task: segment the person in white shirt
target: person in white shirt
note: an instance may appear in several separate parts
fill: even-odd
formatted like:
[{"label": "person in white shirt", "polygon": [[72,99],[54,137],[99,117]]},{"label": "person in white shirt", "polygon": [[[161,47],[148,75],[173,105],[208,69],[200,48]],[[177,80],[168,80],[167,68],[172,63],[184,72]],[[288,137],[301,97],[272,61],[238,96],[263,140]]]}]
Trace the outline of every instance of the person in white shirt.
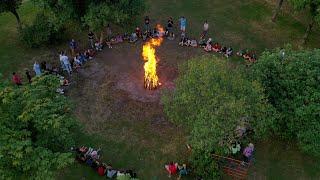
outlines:
[{"label": "person in white shirt", "polygon": [[206,36],[209,28],[209,23],[208,25],[207,19],[204,23],[203,28],[203,36]]}]

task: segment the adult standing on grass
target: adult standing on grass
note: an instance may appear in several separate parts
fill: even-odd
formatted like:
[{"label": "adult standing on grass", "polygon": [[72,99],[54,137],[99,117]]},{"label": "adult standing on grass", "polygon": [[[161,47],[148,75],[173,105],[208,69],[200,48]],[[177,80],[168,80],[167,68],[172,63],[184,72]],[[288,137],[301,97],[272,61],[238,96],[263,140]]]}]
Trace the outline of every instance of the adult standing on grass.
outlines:
[{"label": "adult standing on grass", "polygon": [[173,35],[173,25],[174,23],[172,17],[169,17],[167,27],[169,37],[172,37]]},{"label": "adult standing on grass", "polygon": [[26,69],[25,72],[27,78],[29,83],[33,82],[32,81],[32,78],[28,69]]},{"label": "adult standing on grass", "polygon": [[150,20],[149,16],[146,16],[144,20],[145,24],[145,31],[150,32]]},{"label": "adult standing on grass", "polygon": [[33,66],[33,69],[36,75],[36,76],[40,76],[41,74],[41,69],[39,64],[36,60]]},{"label": "adult standing on grass", "polygon": [[13,83],[17,85],[18,86],[22,85],[20,76],[14,72],[11,74],[13,75],[12,78]]},{"label": "adult standing on grass", "polygon": [[92,48],[94,48],[94,34],[91,30],[88,34],[89,46]]},{"label": "adult standing on grass", "polygon": [[65,53],[64,53],[61,58],[64,65],[65,70],[67,71],[69,75],[73,72],[72,71],[71,65],[69,59],[66,55]]},{"label": "adult standing on grass", "polygon": [[205,37],[207,35],[209,27],[209,25],[207,21],[207,19],[204,23],[203,28],[203,36]]},{"label": "adult standing on grass", "polygon": [[183,33],[184,32],[186,31],[186,27],[187,21],[185,17],[183,16],[179,19],[180,25],[180,29]]},{"label": "adult standing on grass", "polygon": [[72,39],[69,44],[70,50],[71,48],[72,56],[75,56],[75,51],[77,48],[77,44],[75,40],[73,39]]}]

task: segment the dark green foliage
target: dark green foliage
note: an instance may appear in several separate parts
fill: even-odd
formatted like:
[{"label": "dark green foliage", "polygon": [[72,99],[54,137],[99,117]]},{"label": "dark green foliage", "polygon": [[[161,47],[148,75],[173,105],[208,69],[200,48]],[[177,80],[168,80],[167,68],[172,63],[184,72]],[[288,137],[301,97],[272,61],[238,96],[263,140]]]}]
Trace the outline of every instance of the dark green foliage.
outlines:
[{"label": "dark green foliage", "polygon": [[76,124],[70,113],[70,108],[65,97],[54,92],[59,85],[59,79],[55,76],[47,75],[39,77],[33,79],[33,83],[19,88],[1,85],[0,92],[0,129],[1,133],[0,140],[0,155],[1,159],[0,164],[0,179],[15,179],[19,178],[38,179],[52,179],[55,170],[63,168],[73,162],[70,153],[67,153],[68,149],[74,144],[73,137],[71,131]]},{"label": "dark green foliage", "polygon": [[278,112],[279,116],[272,126],[274,133],[286,139],[290,139],[297,140],[300,147],[303,151],[315,155],[320,156],[320,103],[320,50],[306,50],[294,51],[289,48],[281,50],[277,49],[271,52],[267,51],[260,57],[258,62],[253,67],[253,76],[263,84],[268,99]]},{"label": "dark green foliage", "polygon": [[[272,122],[268,115],[273,112],[271,107],[267,103],[263,94],[263,90],[258,82],[246,80],[243,75],[242,70],[231,66],[226,62],[216,58],[199,58],[188,61],[181,68],[180,76],[176,82],[176,89],[172,94],[168,94],[163,98],[165,112],[173,122],[180,124],[188,128],[190,136],[189,138],[194,154],[191,160],[196,167],[197,173],[203,175],[206,179],[210,179],[214,178],[216,173],[211,172],[209,167],[215,167],[210,156],[211,153],[225,155],[229,153],[229,148],[234,141],[238,140],[243,143],[242,145],[249,140],[255,137],[261,137],[266,134],[266,128]],[[237,127],[246,127],[248,134],[239,137],[236,132]]]},{"label": "dark green foliage", "polygon": [[49,17],[42,13],[39,14],[38,13],[32,25],[28,25],[20,30],[20,38],[21,40],[26,46],[34,48],[46,45],[50,45],[60,41],[61,37],[62,28],[57,27],[54,23],[50,21]]}]

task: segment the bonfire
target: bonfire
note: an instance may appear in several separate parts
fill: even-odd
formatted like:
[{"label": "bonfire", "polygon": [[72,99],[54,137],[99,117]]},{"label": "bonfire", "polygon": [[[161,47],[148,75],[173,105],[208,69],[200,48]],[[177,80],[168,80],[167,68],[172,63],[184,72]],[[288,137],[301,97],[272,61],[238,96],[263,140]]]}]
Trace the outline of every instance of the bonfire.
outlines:
[{"label": "bonfire", "polygon": [[144,68],[144,87],[149,90],[152,90],[157,88],[161,84],[158,77],[157,72],[157,63],[159,60],[156,56],[156,47],[160,46],[163,40],[163,36],[164,32],[163,28],[159,25],[157,25],[157,29],[159,33],[159,37],[157,38],[153,38],[146,42],[143,46],[142,56],[144,61],[145,61]]}]

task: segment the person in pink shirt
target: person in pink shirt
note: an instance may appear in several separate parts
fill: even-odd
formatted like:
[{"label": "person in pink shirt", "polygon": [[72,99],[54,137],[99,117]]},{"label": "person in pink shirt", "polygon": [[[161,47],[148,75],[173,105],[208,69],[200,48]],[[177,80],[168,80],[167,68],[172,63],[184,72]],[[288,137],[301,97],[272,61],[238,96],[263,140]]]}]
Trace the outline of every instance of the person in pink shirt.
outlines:
[{"label": "person in pink shirt", "polygon": [[19,86],[22,85],[21,79],[19,75],[14,72],[13,71],[12,75],[13,73],[12,80],[14,83],[15,84]]},{"label": "person in pink shirt", "polygon": [[243,154],[245,162],[247,162],[247,163],[251,160],[254,150],[254,145],[251,143],[244,149]]}]

